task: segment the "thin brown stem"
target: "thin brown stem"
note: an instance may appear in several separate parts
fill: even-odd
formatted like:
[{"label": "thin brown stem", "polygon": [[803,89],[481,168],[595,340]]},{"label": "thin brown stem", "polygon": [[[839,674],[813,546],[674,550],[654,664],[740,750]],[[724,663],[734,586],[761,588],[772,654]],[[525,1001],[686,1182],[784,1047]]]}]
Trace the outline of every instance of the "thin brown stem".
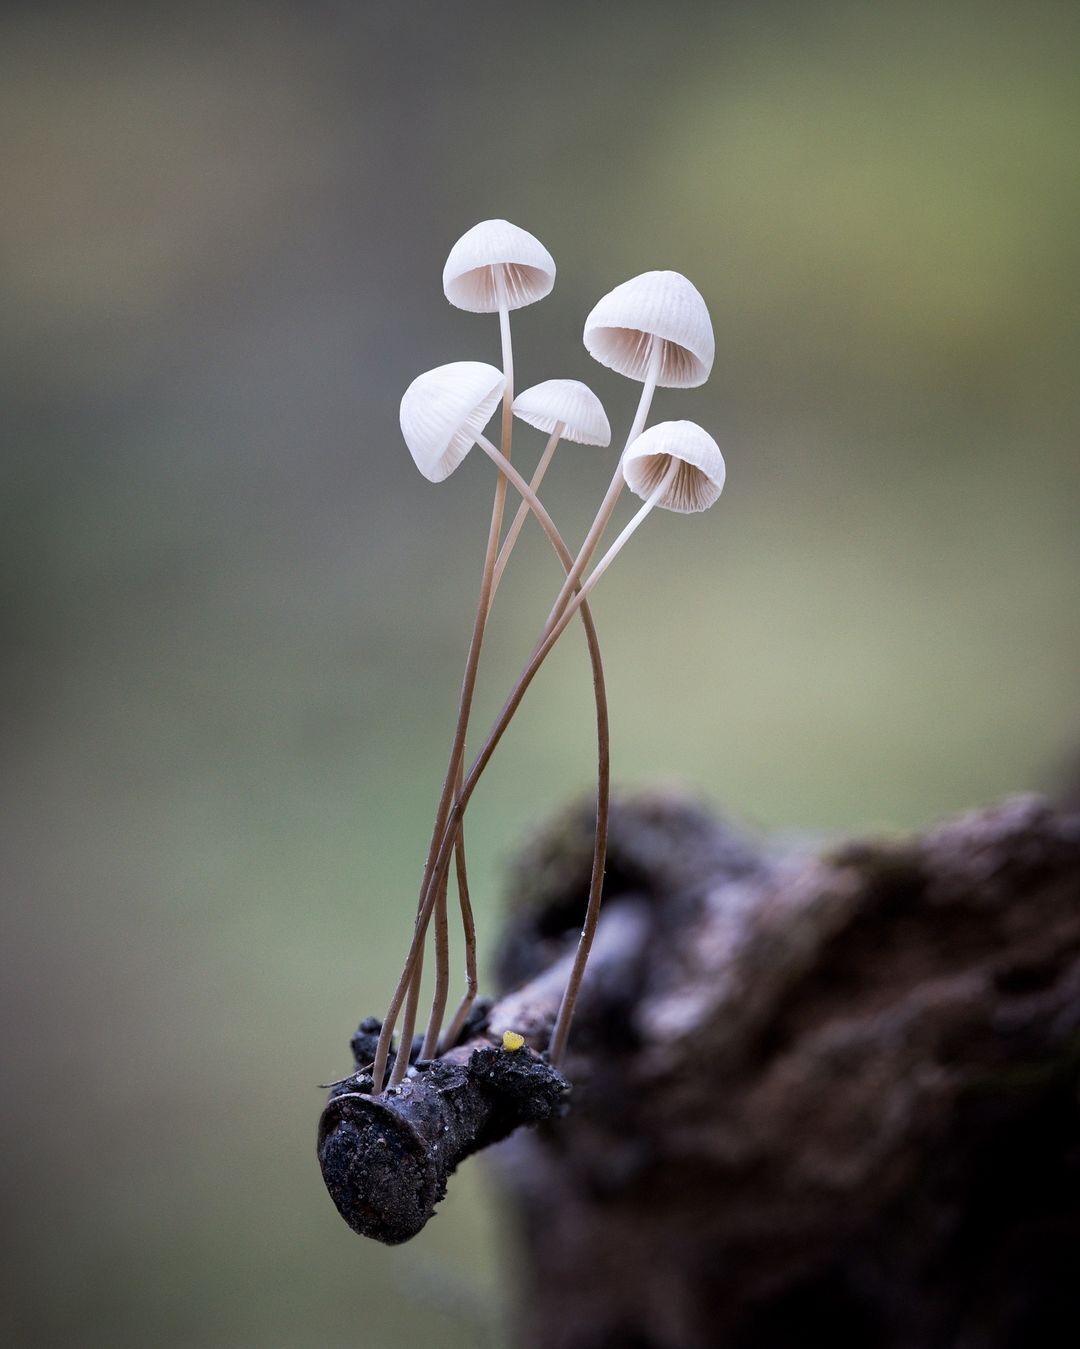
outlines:
[{"label": "thin brown stem", "polygon": [[[596,844],[585,923],[568,993],[565,1016],[556,1027],[563,1041],[557,1046],[560,1054],[565,1039],[598,917],[601,898],[609,800],[609,769],[607,752],[602,750],[598,783]],[[566,597],[588,563],[608,523],[624,484],[620,458],[612,482],[579,553],[567,573],[567,577],[545,625],[545,634],[557,618]],[[663,340],[653,336],[650,343],[649,361],[638,406],[624,448],[624,452],[643,430],[653,398],[660,370]],[[492,599],[524,521],[530,503],[523,499],[497,559]],[[549,440],[530,485],[535,493],[539,487],[562,430],[559,424]],[[452,1029],[459,1030],[471,1001],[467,994],[455,1015]],[[455,1036],[448,1034],[447,1043],[452,1044]],[[598,729],[600,722],[600,710],[598,701]]]},{"label": "thin brown stem", "polygon": [[[560,1064],[565,1050],[574,1011],[599,919],[602,879],[596,877],[594,856],[594,869],[585,919],[579,938],[578,946],[548,1047],[549,1060],[555,1067]],[[586,588],[592,588],[626,542],[664,495],[680,468],[679,461],[673,459],[659,484],[597,565],[573,603],[583,603],[581,597]]]},{"label": "thin brown stem", "polygon": [[[516,543],[530,510],[529,503],[523,499],[508,530],[495,565],[492,592],[493,601],[510,555]],[[538,493],[562,434],[563,424],[558,423],[549,438],[529,484],[530,488],[534,493]]]},{"label": "thin brown stem", "polygon": [[661,482],[580,588],[551,630],[538,646],[514,686],[464,780],[450,815],[421,910],[413,940],[396,990],[391,1002],[392,1015],[396,1018],[420,951],[435,899],[435,888],[446,871],[460,822],[478,782],[539,669],[579,608],[584,608],[588,596],[617,553],[658,502],[677,471],[678,463],[673,463]]},{"label": "thin brown stem", "polygon": [[[493,574],[501,532],[507,488],[506,479],[500,474],[497,478],[478,603],[460,696],[457,722],[448,767],[438,805],[418,900],[417,919],[430,881],[431,872],[446,825],[461,767],[484,632],[491,599]],[[506,291],[501,268],[495,268],[495,279],[498,298],[503,368],[505,380],[502,413],[502,443],[508,457],[511,449],[513,390],[513,362]],[[373,1068],[374,1088],[376,1093],[382,1088],[395,1018],[401,1002],[392,1014],[388,1011],[379,1039]],[[448,939],[436,953],[436,986],[442,977],[445,987],[449,981]],[[409,998],[415,1025],[415,1010],[420,994],[420,969],[419,965],[412,979]],[[399,1055],[391,1081],[392,1086],[401,1081],[407,1068],[407,1055]],[[445,909],[445,894],[443,890],[441,904]]]},{"label": "thin brown stem", "polygon": [[[557,620],[590,560],[609,521],[625,484],[621,455],[613,477],[591,526],[546,621],[542,636],[546,634]],[[650,339],[650,355],[642,391],[634,418],[624,446],[623,454],[642,432],[650,409],[660,371],[663,346],[663,340],[655,336]]]},{"label": "thin brown stem", "polygon": [[[477,991],[475,926],[472,914],[462,833],[459,832],[455,853],[457,885],[464,937],[466,976],[466,991],[438,1048],[438,1052],[455,1041],[474,1001]],[[495,566],[489,605],[489,612],[506,566],[529,511],[528,503],[523,499],[502,544]],[[561,437],[562,427],[560,422],[549,438],[530,482],[531,491],[538,492]],[[436,944],[440,941],[439,915],[446,912],[441,900],[436,910]],[[437,987],[432,1007],[444,1000]],[[462,778],[463,764],[459,768],[458,789]]]},{"label": "thin brown stem", "polygon": [[[477,996],[478,986],[475,927],[469,890],[464,844],[463,830],[459,830],[455,836],[454,853],[456,869],[456,882],[464,936],[466,988],[439,1046],[439,1053],[453,1046],[459,1037]],[[461,788],[463,774],[458,781],[458,793]]]},{"label": "thin brown stem", "polygon": [[[404,981],[412,978],[416,951],[423,940],[438,890],[432,883],[438,873],[445,875],[454,838],[459,828],[468,798],[540,666],[566,627],[585,590],[578,587],[581,575],[588,563],[611,516],[624,484],[620,461],[601,506],[550,613],[543,634],[496,722],[459,793],[444,828],[433,868],[426,868],[417,917],[417,926],[404,971],[383,1023],[373,1072],[375,1093],[379,1092],[394,1026],[404,993]],[[642,431],[650,409],[660,371],[663,343],[660,338],[652,337],[649,362],[639,402],[622,454]],[[567,599],[573,589],[578,589],[578,598],[567,607]],[[504,401],[503,417],[504,433],[510,416]],[[589,589],[598,579],[601,572],[597,570],[586,585]],[[600,823],[598,802],[598,833]]]},{"label": "thin brown stem", "polygon": [[[582,615],[592,668],[596,702],[598,749],[598,823],[594,858],[598,891],[602,881],[606,842],[610,771],[608,719],[602,665],[598,641],[590,612],[583,610]],[[512,464],[485,437],[479,436],[476,442],[492,459],[502,475],[513,485],[540,523],[566,570],[572,565],[572,557],[550,516],[531,487]],[[441,990],[441,999],[434,1000],[421,1057],[430,1057],[435,1051],[446,1003],[445,990]],[[436,923],[440,905],[436,902]]]},{"label": "thin brown stem", "polygon": [[[469,894],[462,830],[458,835],[455,849],[456,881],[462,920],[465,954],[466,990],[438,1047],[438,1053],[455,1042],[475,1000],[478,986],[475,929]],[[506,566],[529,512],[528,503],[523,499],[503,541],[495,566],[490,601],[492,605]],[[561,437],[563,426],[559,423],[549,438],[529,484],[532,491],[538,493]],[[436,910],[436,924],[445,909],[441,902]],[[459,770],[458,789],[462,778],[463,763]],[[440,940],[440,927],[436,926],[436,942]],[[433,1002],[437,1004],[441,998],[437,991]]]}]

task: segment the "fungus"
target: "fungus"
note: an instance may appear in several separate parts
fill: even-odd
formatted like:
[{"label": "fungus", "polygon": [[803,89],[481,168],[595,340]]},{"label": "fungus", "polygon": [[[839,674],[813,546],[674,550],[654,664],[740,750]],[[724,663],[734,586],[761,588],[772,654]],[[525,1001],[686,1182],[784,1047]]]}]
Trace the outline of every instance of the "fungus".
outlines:
[{"label": "fungus", "polygon": [[699,386],[707,380],[714,361],[715,343],[710,317],[702,296],[686,277],[674,271],[650,271],[624,282],[603,297],[589,314],[584,327],[584,345],[596,361],[632,379],[644,381],[654,348],[659,347],[658,386],[682,389]]},{"label": "fungus", "polygon": [[[598,302],[585,322],[584,341],[593,356],[644,384],[627,442],[601,506],[567,575],[531,656],[490,735],[493,750],[533,677],[576,611],[578,598],[593,586],[678,476],[676,467],[665,475],[664,490],[648,499],[583,585],[580,580],[612,515],[626,481],[621,468],[628,448],[640,437],[660,378],[671,387],[701,383],[711,370],[714,348],[711,321],[702,297],[689,280],[677,272],[647,272],[620,285]],[[418,989],[422,963],[422,944],[431,900],[442,914],[446,909],[437,892],[447,874],[449,822],[443,828],[443,847],[434,838],[417,908],[418,929],[407,960],[414,989]],[[587,909],[568,991],[584,967],[598,921],[602,890],[603,862],[598,841]],[[565,1044],[568,1021],[561,1017],[549,1053],[557,1065]],[[460,821],[464,808],[464,779],[458,777],[457,802],[450,813]],[[407,1007],[401,1040],[407,1043],[412,1024]],[[437,1047],[429,1032],[422,1051],[426,1057]],[[400,1058],[394,1069],[399,1081],[406,1068]],[[478,441],[489,453],[493,446]],[[598,839],[602,828],[598,809]]]},{"label": "fungus", "polygon": [[[686,277],[674,271],[650,271],[622,283],[598,301],[586,319],[582,338],[590,355],[603,364],[644,385],[626,443],[627,447],[638,438],[645,426],[656,387],[691,387],[705,382],[711,370],[715,346],[711,321],[703,297]],[[620,459],[608,489],[545,625],[545,634],[551,630],[590,559],[613,512],[624,485]]]},{"label": "fungus", "polygon": [[[480,777],[544,660],[620,551],[652,511],[657,507],[678,513],[696,513],[717,501],[727,476],[722,454],[712,437],[694,422],[662,422],[634,442],[623,456],[632,466],[624,479],[634,493],[645,492],[643,503],[554,622],[548,627],[512,689],[459,790],[421,905],[421,911],[398,989],[402,988],[419,962],[426,923],[434,903],[437,886],[448,865],[454,833]],[[556,1067],[561,1061],[578,992],[599,917],[600,887],[591,888],[588,906],[575,957],[548,1048],[548,1058]],[[477,442],[498,462],[498,452],[480,437]],[[397,1016],[394,1002],[387,1016]]]},{"label": "fungus", "polygon": [[551,379],[534,386],[517,395],[512,408],[515,416],[537,429],[549,433],[559,431],[560,437],[585,445],[604,447],[610,444],[611,434],[609,422],[601,402],[589,387],[580,381],[567,379]]},{"label": "fungus", "polygon": [[[713,438],[697,424],[686,420],[658,423],[643,433],[628,449],[623,459],[623,475],[630,490],[642,500],[652,500],[661,481],[668,484],[666,492],[655,501],[656,506],[677,513],[694,513],[709,509],[721,495],[726,477],[726,467],[721,451]],[[670,472],[673,468],[677,470],[673,478]]]},{"label": "fungus", "polygon": [[640,435],[624,454],[621,467],[626,484],[644,503],[610,546],[565,610],[557,625],[558,631],[563,631],[575,609],[593,588],[632,535],[656,507],[684,515],[705,510],[719,498],[725,482],[726,469],[722,454],[714,439],[697,424],[687,421],[672,421],[657,424]]},{"label": "fungus", "polygon": [[[585,322],[584,345],[599,362],[643,384],[638,406],[612,481],[577,556],[572,557],[537,494],[560,438],[606,446],[611,434],[602,406],[587,387],[574,380],[548,380],[514,398],[509,312],[546,296],[554,286],[555,262],[535,237],[503,220],[488,220],[472,228],[452,247],[442,274],[446,298],[465,311],[499,314],[503,368],[472,361],[453,362],[416,377],[401,400],[401,430],[419,471],[433,483],[445,480],[477,444],[499,469],[478,600],[447,772],[436,812],[407,959],[380,1030],[372,1068],[372,1095],[381,1093],[395,1024],[404,1004],[399,1049],[388,1086],[397,1087],[406,1073],[420,992],[427,928],[434,915],[436,966],[432,1008],[419,1055],[425,1060],[453,1046],[476,995],[475,942],[461,831],[468,800],[538,668],[579,610],[589,643],[597,705],[598,803],[594,866],[585,922],[549,1049],[552,1062],[559,1062],[598,917],[605,855],[608,779],[607,717],[602,665],[586,597],[651,510],[699,511],[716,499],[723,485],[723,458],[710,436],[690,422],[667,423],[643,432],[656,388],[697,386],[707,378],[715,354],[711,323],[702,297],[686,278],[675,272],[649,272],[625,282],[600,300]],[[464,749],[483,636],[494,596],[528,510],[533,511],[549,538],[567,574],[533,652],[466,775]],[[439,1040],[449,984],[446,895],[451,854],[455,856],[466,950],[466,993],[443,1039]],[[550,436],[529,484],[511,460],[512,413]],[[644,501],[586,580],[581,580],[626,484]],[[513,485],[523,501],[499,549],[506,486]],[[501,449],[488,440],[484,430],[502,397]]]},{"label": "fungus", "polygon": [[[554,284],[555,264],[549,252],[532,234],[504,220],[486,220],[472,227],[452,246],[443,271],[444,294],[451,303],[470,312],[498,313],[504,382],[501,439],[503,454],[511,457],[513,383],[513,362],[509,312],[547,296]],[[502,525],[507,483],[500,473],[496,481],[477,612],[467,657],[450,760],[436,814],[421,886],[423,895],[456,787],[460,785],[462,761],[478,664],[492,593],[493,573]],[[422,1053],[429,1056],[436,1051],[441,1018],[449,987],[449,948],[444,885],[436,914],[436,984]],[[418,969],[410,991],[404,1026],[411,1037],[420,994],[420,973]],[[468,949],[472,922],[466,883],[457,888]],[[463,842],[458,855],[458,877],[465,878]],[[469,966],[466,977],[475,995],[475,968]]]},{"label": "fungus", "polygon": [[441,366],[417,376],[409,386],[401,401],[399,419],[403,437],[417,467],[423,476],[433,483],[441,482],[451,475],[464,459],[489,421],[502,395],[505,382],[503,374],[493,366],[481,362],[459,361]]},{"label": "fungus", "polygon": [[504,302],[507,310],[514,310],[543,299],[553,289],[556,272],[553,257],[534,235],[505,220],[493,219],[480,222],[468,230],[450,249],[443,271],[443,286],[446,297],[456,307],[475,313],[497,313]]}]

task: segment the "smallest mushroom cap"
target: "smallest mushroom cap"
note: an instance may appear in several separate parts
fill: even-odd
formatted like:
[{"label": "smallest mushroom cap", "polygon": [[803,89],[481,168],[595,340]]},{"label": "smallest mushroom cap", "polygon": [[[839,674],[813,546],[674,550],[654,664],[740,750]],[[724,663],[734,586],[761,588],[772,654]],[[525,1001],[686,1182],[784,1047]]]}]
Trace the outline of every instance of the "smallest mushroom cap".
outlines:
[{"label": "smallest mushroom cap", "polygon": [[410,384],[400,403],[400,423],[403,436],[419,471],[432,482],[440,482],[452,473],[473,447],[503,395],[505,378],[501,371],[485,363],[464,361],[450,363],[421,374]]},{"label": "smallest mushroom cap", "polygon": [[722,454],[714,439],[699,425],[688,421],[669,421],[654,425],[637,438],[624,454],[622,467],[626,483],[637,496],[646,500],[663,479],[674,459],[682,463],[667,491],[656,504],[662,508],[681,513],[691,513],[705,510],[717,500],[724,487],[726,468]]},{"label": "smallest mushroom cap", "polygon": [[519,394],[513,404],[513,414],[528,424],[549,434],[554,432],[557,426],[562,425],[561,438],[588,445],[607,446],[611,438],[610,425],[600,400],[584,383],[575,380],[553,379],[535,385]]},{"label": "smallest mushroom cap", "polygon": [[452,247],[443,270],[443,286],[446,297],[455,306],[470,312],[487,313],[498,311],[499,301],[494,272],[495,267],[502,267],[508,309],[514,310],[544,298],[553,288],[556,270],[552,256],[535,236],[505,220],[497,219],[480,222],[465,233]]}]

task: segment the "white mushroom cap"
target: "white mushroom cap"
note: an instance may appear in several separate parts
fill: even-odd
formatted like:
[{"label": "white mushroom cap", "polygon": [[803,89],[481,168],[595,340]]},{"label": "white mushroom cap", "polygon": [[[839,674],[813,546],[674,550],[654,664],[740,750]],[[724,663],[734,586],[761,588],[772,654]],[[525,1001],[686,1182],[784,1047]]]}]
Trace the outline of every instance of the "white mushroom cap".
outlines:
[{"label": "white mushroom cap", "polygon": [[471,312],[488,313],[497,311],[499,306],[494,270],[498,266],[502,267],[508,308],[514,310],[544,298],[553,288],[556,272],[555,263],[547,249],[531,234],[505,220],[497,219],[480,222],[465,233],[452,247],[443,270],[443,286],[446,297],[455,306]]},{"label": "white mushroom cap", "polygon": [[656,504],[660,507],[680,513],[704,511],[717,500],[723,490],[726,474],[725,462],[717,443],[702,427],[689,421],[669,421],[654,425],[639,436],[626,451],[622,465],[625,482],[637,496],[646,499],[658,486],[674,460],[683,461],[666,493]]},{"label": "white mushroom cap", "polygon": [[475,444],[503,395],[505,384],[504,374],[493,366],[479,362],[451,362],[421,374],[410,384],[400,403],[400,423],[403,437],[420,472],[432,482],[440,482],[452,473]]},{"label": "white mushroom cap", "polygon": [[513,414],[533,427],[550,434],[561,424],[561,438],[588,445],[607,446],[611,438],[610,426],[600,399],[584,383],[574,380],[556,379],[542,382],[520,393],[513,403]]},{"label": "white mushroom cap", "polygon": [[584,345],[598,362],[632,379],[645,381],[652,337],[664,339],[657,385],[664,387],[694,387],[707,381],[716,351],[710,316],[701,294],[684,275],[671,271],[650,271],[626,281],[604,296],[590,312],[584,327]]}]

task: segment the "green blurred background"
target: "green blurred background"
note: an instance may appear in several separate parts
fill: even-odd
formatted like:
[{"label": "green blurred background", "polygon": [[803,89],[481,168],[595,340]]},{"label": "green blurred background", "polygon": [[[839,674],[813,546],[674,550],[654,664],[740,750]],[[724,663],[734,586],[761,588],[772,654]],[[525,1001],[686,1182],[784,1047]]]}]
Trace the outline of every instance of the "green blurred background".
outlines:
[{"label": "green blurred background", "polygon": [[[478,457],[439,489],[419,478],[396,430],[399,394],[418,371],[454,358],[498,359],[497,323],[449,308],[439,278],[448,247],[476,219],[504,215],[539,235],[560,266],[554,295],[514,317],[519,386],[555,376],[585,378],[624,435],[639,387],[590,362],[579,340],[584,314],[616,282],[651,267],[683,270],[707,297],[717,330],[717,366],[704,389],[659,393],[655,418],[695,418],[713,431],[728,457],[728,490],[707,517],[654,517],[597,593],[620,784],[682,778],[761,830],[836,831],[910,827],[1014,789],[1051,789],[1079,742],[1077,314],[1080,297],[1080,13],[1073,4],[356,4],[298,1],[204,6],[6,6],[0,36],[4,619],[4,1197],[8,1231],[0,1337],[14,1345],[503,1345],[514,1261],[481,1165],[470,1165],[421,1239],[390,1252],[351,1235],[322,1191],[313,1153],[320,1083],[346,1070],[350,1029],[383,1006],[401,957],[449,737],[489,511],[491,467]],[[593,754],[587,667],[579,639],[567,640],[537,683],[469,815],[475,902],[490,947],[506,855],[559,801],[588,787]],[[489,721],[544,616],[558,577],[544,542],[528,529],[486,646],[476,725]],[[614,464],[612,452],[565,447],[545,496],[571,542],[582,535]],[[542,437],[520,434],[515,457],[531,465]]]}]

